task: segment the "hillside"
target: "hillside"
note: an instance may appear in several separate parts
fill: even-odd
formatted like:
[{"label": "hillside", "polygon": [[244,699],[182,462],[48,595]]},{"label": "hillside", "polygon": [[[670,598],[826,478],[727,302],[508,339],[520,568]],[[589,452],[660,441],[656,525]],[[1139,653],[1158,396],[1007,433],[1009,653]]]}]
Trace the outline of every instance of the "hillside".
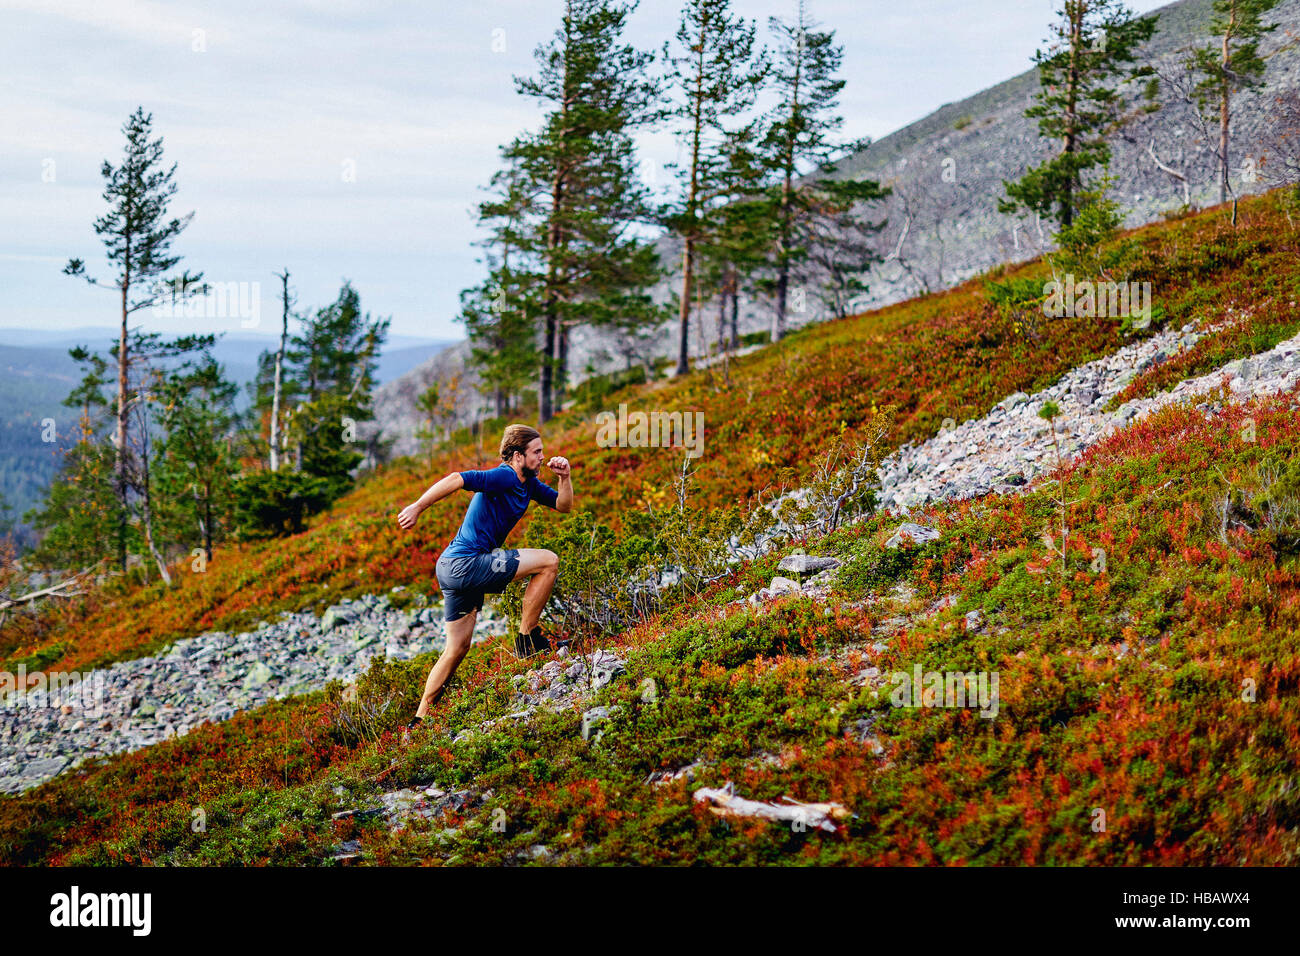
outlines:
[{"label": "hillside", "polygon": [[[1297,513],[1300,240],[1277,192],[1243,203],[1235,230],[1219,208],[1133,232],[1130,274],[1153,284],[1164,321],[1131,335],[1109,320],[1054,319],[1030,334],[988,302],[982,282],[803,330],[730,366],[620,392],[603,406],[703,411],[706,443],[690,501],[718,511],[810,483],[833,437],[863,438],[893,405],[877,499],[892,504],[825,535],[799,534],[696,595],[671,591],[661,612],[568,657],[517,662],[490,638],[472,648],[426,736],[399,734],[435,653],[414,632],[439,620],[433,563],[461,517],[460,503],[430,510],[412,533],[400,533],[393,515],[445,471],[488,463],[471,449],[383,470],[292,539],[220,553],[204,574],[183,575],[174,591],[102,592],[0,634],[6,667],[87,668],[169,652],[220,694],[266,684],[249,708],[175,732],[196,700],[164,685],[148,716],[130,694],[117,696],[104,736],[168,710],[172,739],[88,761],[0,802],[0,862],[33,864],[136,863],[690,862],[1295,864],[1300,811],[1292,783],[1300,739]],[[603,523],[608,556],[629,552],[635,513],[666,505],[681,455],[662,449],[597,447],[590,410],[572,410],[545,429],[547,453],[571,457],[580,510],[569,517],[531,512],[510,540],[570,553]],[[344,641],[393,646],[345,697],[341,683],[292,696],[284,672],[199,655],[227,645],[209,631],[235,632],[259,661],[290,627],[303,629],[306,654],[340,623],[306,621],[329,605],[353,621]],[[895,706],[893,675],[996,674],[995,708]],[[4,710],[5,749],[36,756],[49,741],[71,741],[78,713]],[[1028,426],[1048,399],[1061,403],[1064,469],[1045,456],[1058,446]],[[575,595],[601,568],[568,561],[558,586]],[[1043,276],[1045,265],[1032,261],[997,277]],[[996,466],[1004,441],[1022,464]]]}]

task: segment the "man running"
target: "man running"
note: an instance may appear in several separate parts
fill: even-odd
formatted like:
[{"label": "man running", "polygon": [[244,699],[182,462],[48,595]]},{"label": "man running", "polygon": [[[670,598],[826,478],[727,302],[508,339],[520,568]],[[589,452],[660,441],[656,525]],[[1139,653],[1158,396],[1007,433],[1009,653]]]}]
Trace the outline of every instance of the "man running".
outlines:
[{"label": "man running", "polygon": [[469,649],[478,611],[483,607],[484,593],[500,593],[512,581],[531,576],[524,595],[520,632],[515,639],[515,652],[521,659],[552,647],[537,621],[555,583],[559,557],[551,550],[530,548],[501,550],[501,544],[533,500],[564,513],[572,510],[573,496],[568,459],[555,456],[545,463],[558,477],[558,492],[536,478],[543,459],[543,442],[538,431],[522,423],[507,426],[500,444],[502,463],[493,469],[451,472],[428,489],[418,501],[401,510],[396,520],[405,531],[413,528],[424,509],[462,488],[475,492],[457,535],[436,562],[436,576],[444,596],[446,645],[430,673],[415,717],[407,726],[412,729],[420,724]]}]

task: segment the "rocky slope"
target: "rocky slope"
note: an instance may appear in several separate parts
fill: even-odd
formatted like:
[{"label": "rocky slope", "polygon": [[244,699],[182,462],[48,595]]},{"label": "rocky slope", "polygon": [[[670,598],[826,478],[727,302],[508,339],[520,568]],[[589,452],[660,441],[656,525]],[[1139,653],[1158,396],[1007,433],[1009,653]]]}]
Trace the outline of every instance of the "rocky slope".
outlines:
[{"label": "rocky slope", "polygon": [[[9,695],[0,705],[0,792],[21,792],[93,756],[136,750],[186,732],[205,722],[218,722],[279,697],[319,689],[332,680],[353,682],[379,653],[394,659],[407,659],[444,646],[441,603],[408,611],[393,609],[387,595],[369,596],[330,607],[319,617],[309,613],[289,614],[244,633],[209,632],[173,643],[166,654],[116,663],[111,667],[83,676],[83,685]],[[478,619],[473,640],[478,643],[506,633],[507,623],[486,604]]]}]

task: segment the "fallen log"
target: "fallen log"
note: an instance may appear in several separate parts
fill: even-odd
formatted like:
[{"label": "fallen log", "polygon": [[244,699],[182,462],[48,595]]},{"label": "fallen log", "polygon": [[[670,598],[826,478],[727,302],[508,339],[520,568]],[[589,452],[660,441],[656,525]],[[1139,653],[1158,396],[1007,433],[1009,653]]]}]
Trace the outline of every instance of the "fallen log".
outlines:
[{"label": "fallen log", "polygon": [[701,788],[694,793],[694,800],[711,804],[708,809],[717,814],[764,818],[772,820],[798,823],[835,833],[838,828],[834,820],[847,818],[852,814],[844,807],[835,803],[803,803],[784,796],[786,804],[766,803],[735,796],[733,781],[728,781],[723,788]]},{"label": "fallen log", "polygon": [[58,593],[63,589],[81,581],[82,575],[78,575],[68,580],[56,585],[26,594],[16,598],[0,600],[0,610],[4,610],[39,597],[46,596],[68,597],[80,595],[84,592],[77,591],[66,593]]}]

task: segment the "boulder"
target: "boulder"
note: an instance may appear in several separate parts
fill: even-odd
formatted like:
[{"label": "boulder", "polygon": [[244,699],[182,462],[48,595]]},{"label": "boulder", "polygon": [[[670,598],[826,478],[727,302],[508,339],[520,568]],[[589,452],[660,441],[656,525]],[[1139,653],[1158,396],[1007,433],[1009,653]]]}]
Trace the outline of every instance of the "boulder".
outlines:
[{"label": "boulder", "polygon": [[803,554],[792,554],[782,559],[778,566],[779,570],[795,573],[801,573],[814,572],[838,567],[841,563],[838,559],[830,557],[815,556]]},{"label": "boulder", "polygon": [[624,672],[625,668],[624,661],[604,657],[592,667],[592,686],[594,690],[598,690],[611,683],[617,674]]},{"label": "boulder", "polygon": [[245,676],[241,686],[242,690],[249,691],[264,686],[274,675],[270,667],[258,660],[250,667]]},{"label": "boulder", "polygon": [[[600,724],[607,722],[613,715],[621,709],[618,705],[611,706],[598,706],[583,713],[581,735],[584,740],[592,740],[592,734]],[[598,741],[603,731],[596,732],[595,740]]]},{"label": "boulder", "polygon": [[341,606],[330,606],[321,617],[320,624],[322,631],[328,632],[345,623],[354,623],[355,617],[352,612]]},{"label": "boulder", "polygon": [[885,543],[885,547],[893,549],[897,548],[902,544],[904,537],[909,538],[913,544],[919,546],[941,538],[941,533],[934,529],[905,521]]}]

